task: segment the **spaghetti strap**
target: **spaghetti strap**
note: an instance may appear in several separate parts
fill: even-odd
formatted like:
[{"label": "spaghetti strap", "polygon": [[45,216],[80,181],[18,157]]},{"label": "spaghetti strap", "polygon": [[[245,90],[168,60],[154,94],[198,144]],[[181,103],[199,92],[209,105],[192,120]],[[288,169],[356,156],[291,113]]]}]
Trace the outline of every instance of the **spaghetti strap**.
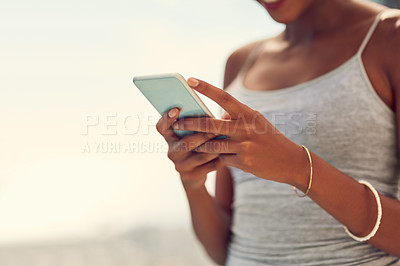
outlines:
[{"label": "spaghetti strap", "polygon": [[[255,62],[265,45],[266,40],[261,40],[263,41],[259,41],[249,54],[236,77],[236,79],[239,78],[244,78],[245,75]],[[360,46],[358,51],[356,55],[361,58],[361,55],[368,43],[375,30],[381,19],[382,14],[388,9],[385,9],[378,13],[374,21],[370,27],[361,45]]]},{"label": "spaghetti strap", "polygon": [[385,10],[383,10],[377,15],[373,23],[369,29],[369,30],[362,43],[357,53],[358,56],[362,56],[361,55],[373,34],[377,26],[380,21],[381,17]]},{"label": "spaghetti strap", "polygon": [[249,70],[256,60],[259,55],[262,51],[262,49],[264,46],[265,40],[261,40],[256,46],[249,54],[241,68],[237,76],[237,77],[241,77],[245,75],[248,70]]}]

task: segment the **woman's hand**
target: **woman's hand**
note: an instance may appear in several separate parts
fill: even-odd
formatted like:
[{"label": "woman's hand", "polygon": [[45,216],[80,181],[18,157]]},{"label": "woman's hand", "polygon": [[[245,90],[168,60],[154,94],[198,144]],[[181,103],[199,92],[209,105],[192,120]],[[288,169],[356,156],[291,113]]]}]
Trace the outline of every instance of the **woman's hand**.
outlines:
[{"label": "woman's hand", "polygon": [[225,135],[228,139],[216,139],[205,142],[194,150],[214,156],[220,154],[219,158],[227,165],[234,166],[261,178],[289,184],[299,187],[307,187],[308,177],[309,171],[307,154],[300,145],[298,145],[287,138],[266,119],[263,115],[243,104],[226,92],[202,81],[191,78],[187,83],[194,89],[213,100],[229,113],[230,120],[225,120],[203,117],[205,118],[186,118],[178,121],[172,126],[176,129],[212,133],[218,135]]},{"label": "woman's hand", "polygon": [[215,134],[207,133],[197,133],[186,136],[180,139],[174,132],[171,126],[178,117],[179,113],[179,108],[173,108],[163,115],[156,125],[158,132],[164,137],[168,144],[169,149],[168,154],[169,159],[175,164],[175,169],[180,173],[181,179],[185,189],[197,189],[204,185],[208,173],[217,169],[218,166],[222,164],[218,157],[218,153],[194,151],[194,149],[216,136]]}]

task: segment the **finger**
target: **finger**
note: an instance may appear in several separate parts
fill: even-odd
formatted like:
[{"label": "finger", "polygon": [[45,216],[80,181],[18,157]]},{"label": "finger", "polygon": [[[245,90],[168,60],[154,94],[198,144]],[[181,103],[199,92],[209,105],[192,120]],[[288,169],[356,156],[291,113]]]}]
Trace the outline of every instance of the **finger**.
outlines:
[{"label": "finger", "polygon": [[195,134],[188,135],[179,140],[170,142],[170,145],[168,153],[169,154],[169,158],[174,161],[178,161],[190,156],[191,152],[197,147],[209,140],[215,138],[216,134],[206,133],[193,133]]},{"label": "finger", "polygon": [[206,142],[200,146],[195,149],[196,152],[209,153],[214,154],[218,153],[219,154],[235,154],[239,152],[239,144],[236,142],[230,140],[224,139],[226,140],[211,140]]},{"label": "finger", "polygon": [[210,140],[216,137],[218,135],[211,133],[193,133],[195,134],[188,135],[179,140],[176,147],[182,148],[188,150],[186,151],[191,151],[197,147]]},{"label": "finger", "polygon": [[246,112],[248,107],[240,102],[228,93],[225,91],[211,85],[203,81],[189,77],[188,81],[188,85],[192,88],[204,95],[213,100],[221,106],[225,110],[230,114],[233,119],[238,117],[240,113]]},{"label": "finger", "polygon": [[203,174],[207,174],[211,172],[216,170],[223,165],[222,161],[221,161],[218,156],[218,158],[217,158],[202,165],[195,168],[197,169],[194,170],[198,171]]},{"label": "finger", "polygon": [[234,167],[238,168],[242,168],[242,164],[237,155],[231,154],[221,154],[219,157],[219,158],[225,165]]},{"label": "finger", "polygon": [[156,125],[157,130],[167,141],[168,142],[179,139],[171,127],[174,121],[178,118],[180,110],[177,108],[173,108],[164,114],[163,114],[161,118]]},{"label": "finger", "polygon": [[237,125],[235,128],[235,123],[238,123],[237,120],[223,120],[207,117],[199,117],[195,118],[185,118],[180,120],[173,124],[173,128],[177,130],[189,130],[199,132],[203,132],[212,133],[218,135],[227,135],[231,136],[236,135],[237,131]]},{"label": "finger", "polygon": [[182,173],[190,171],[195,168],[202,165],[215,159],[220,155],[216,154],[210,154],[206,153],[192,152],[192,154],[184,160],[181,161],[177,163],[175,163],[175,168],[178,172]]}]

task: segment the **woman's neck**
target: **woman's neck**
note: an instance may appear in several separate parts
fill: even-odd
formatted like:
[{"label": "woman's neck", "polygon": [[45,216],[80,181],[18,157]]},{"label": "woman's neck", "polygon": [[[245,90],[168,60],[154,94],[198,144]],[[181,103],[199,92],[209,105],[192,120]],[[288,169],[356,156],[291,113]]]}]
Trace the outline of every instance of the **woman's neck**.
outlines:
[{"label": "woman's neck", "polygon": [[328,33],[338,28],[343,22],[343,18],[347,16],[350,9],[348,7],[353,4],[351,0],[314,0],[308,8],[298,19],[290,23],[286,24],[286,28],[283,34],[283,38],[290,43],[295,44],[307,43],[313,40],[316,36],[324,33]]}]

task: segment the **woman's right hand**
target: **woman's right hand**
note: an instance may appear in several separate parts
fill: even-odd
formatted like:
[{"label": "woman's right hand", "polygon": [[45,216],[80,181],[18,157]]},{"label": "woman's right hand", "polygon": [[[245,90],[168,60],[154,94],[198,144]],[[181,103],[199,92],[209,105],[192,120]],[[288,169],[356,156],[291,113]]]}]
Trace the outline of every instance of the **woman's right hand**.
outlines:
[{"label": "woman's right hand", "polygon": [[195,133],[184,137],[180,139],[175,133],[171,127],[171,126],[178,117],[180,109],[174,108],[164,114],[158,122],[156,126],[159,133],[164,137],[168,144],[168,157],[175,165],[175,169],[179,172],[183,184],[186,190],[196,189],[204,186],[208,173],[217,169],[223,163],[218,159],[219,154],[211,154],[193,151],[197,147],[201,145],[207,141],[216,137],[216,135],[211,133]]}]

